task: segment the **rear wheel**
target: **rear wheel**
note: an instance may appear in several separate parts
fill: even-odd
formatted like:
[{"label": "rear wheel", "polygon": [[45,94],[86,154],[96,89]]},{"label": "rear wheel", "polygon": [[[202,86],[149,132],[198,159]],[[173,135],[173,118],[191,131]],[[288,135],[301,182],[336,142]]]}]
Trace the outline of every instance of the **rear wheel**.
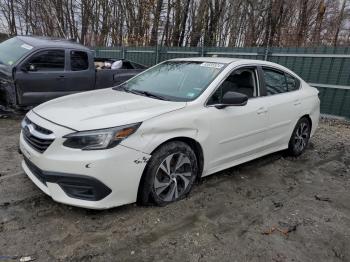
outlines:
[{"label": "rear wheel", "polygon": [[139,198],[141,204],[155,203],[156,205],[163,206],[169,203],[174,202],[183,198],[190,192],[196,177],[198,168],[196,156],[191,147],[184,142],[174,141],[165,144],[158,149],[152,156],[147,165],[143,179],[142,179]]},{"label": "rear wheel", "polygon": [[298,156],[302,154],[305,150],[308,144],[310,138],[311,128],[310,120],[305,117],[302,117],[297,123],[295,127],[290,140],[289,143],[288,151],[290,155],[294,156]]}]

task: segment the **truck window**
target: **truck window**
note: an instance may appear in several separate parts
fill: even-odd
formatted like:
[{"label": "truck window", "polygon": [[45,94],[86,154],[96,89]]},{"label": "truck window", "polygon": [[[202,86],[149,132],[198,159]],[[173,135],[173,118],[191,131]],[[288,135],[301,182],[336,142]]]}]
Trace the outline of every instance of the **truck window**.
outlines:
[{"label": "truck window", "polygon": [[47,50],[38,53],[34,55],[33,56],[28,62],[29,65],[34,65],[36,71],[62,71],[64,70],[65,60],[65,54],[64,50]]},{"label": "truck window", "polygon": [[71,61],[71,69],[72,71],[76,71],[87,70],[89,66],[88,56],[86,52],[80,51],[71,51],[70,57]]}]

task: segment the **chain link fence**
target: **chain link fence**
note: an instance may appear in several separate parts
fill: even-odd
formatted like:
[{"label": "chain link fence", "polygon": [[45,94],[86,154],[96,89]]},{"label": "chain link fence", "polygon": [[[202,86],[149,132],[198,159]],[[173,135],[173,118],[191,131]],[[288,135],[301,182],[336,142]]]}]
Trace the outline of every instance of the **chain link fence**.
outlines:
[{"label": "chain link fence", "polygon": [[278,63],[292,70],[313,86],[317,88],[320,92],[321,106],[321,113],[350,118],[350,47],[344,47],[333,48],[329,47],[301,48],[262,48],[264,47],[242,48],[210,47],[162,47],[157,46],[153,47],[99,47],[94,49],[97,57],[122,59],[126,59],[150,66],[166,60],[174,58],[189,57],[212,56],[265,60]]}]

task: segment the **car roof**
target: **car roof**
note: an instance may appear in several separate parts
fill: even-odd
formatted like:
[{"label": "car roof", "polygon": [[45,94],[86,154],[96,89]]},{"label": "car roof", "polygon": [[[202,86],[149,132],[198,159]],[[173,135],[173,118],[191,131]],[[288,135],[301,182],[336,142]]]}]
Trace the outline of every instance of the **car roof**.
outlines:
[{"label": "car roof", "polygon": [[61,39],[57,38],[44,37],[28,36],[17,36],[17,38],[29,45],[30,45],[36,48],[46,47],[63,48],[68,48],[84,50],[86,51],[90,49],[82,45],[77,43],[72,40]]},{"label": "car roof", "polygon": [[267,65],[278,65],[278,64],[271,62],[263,60],[245,59],[241,58],[221,57],[214,57],[210,56],[212,57],[194,57],[176,58],[168,60],[170,61],[191,61],[200,62],[219,63],[227,64],[234,63],[249,63]]},{"label": "car roof", "polygon": [[188,61],[205,62],[220,63],[224,63],[226,64],[234,62],[241,60],[242,59],[224,57],[190,57],[188,58],[177,58],[169,60],[171,61]]},{"label": "car roof", "polygon": [[169,60],[170,61],[190,61],[201,62],[220,63],[228,64],[233,63],[249,63],[265,65],[275,65],[282,66],[275,63],[263,60],[245,59],[240,58],[220,57],[191,57],[187,58],[177,58]]}]

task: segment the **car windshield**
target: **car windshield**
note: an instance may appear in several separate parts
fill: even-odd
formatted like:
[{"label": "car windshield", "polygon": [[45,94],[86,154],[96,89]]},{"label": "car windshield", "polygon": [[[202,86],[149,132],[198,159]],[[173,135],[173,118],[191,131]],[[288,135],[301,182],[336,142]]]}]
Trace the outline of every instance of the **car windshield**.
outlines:
[{"label": "car windshield", "polygon": [[194,61],[167,61],[156,66],[135,77],[116,89],[122,89],[125,91],[171,101],[189,101],[193,100],[199,96],[215,78],[220,72],[224,68],[225,64],[219,63],[200,62]]},{"label": "car windshield", "polygon": [[0,64],[10,65],[10,66],[14,64],[24,55],[30,51],[33,47],[20,40],[17,38],[12,38],[10,39],[5,41],[0,44]]}]

